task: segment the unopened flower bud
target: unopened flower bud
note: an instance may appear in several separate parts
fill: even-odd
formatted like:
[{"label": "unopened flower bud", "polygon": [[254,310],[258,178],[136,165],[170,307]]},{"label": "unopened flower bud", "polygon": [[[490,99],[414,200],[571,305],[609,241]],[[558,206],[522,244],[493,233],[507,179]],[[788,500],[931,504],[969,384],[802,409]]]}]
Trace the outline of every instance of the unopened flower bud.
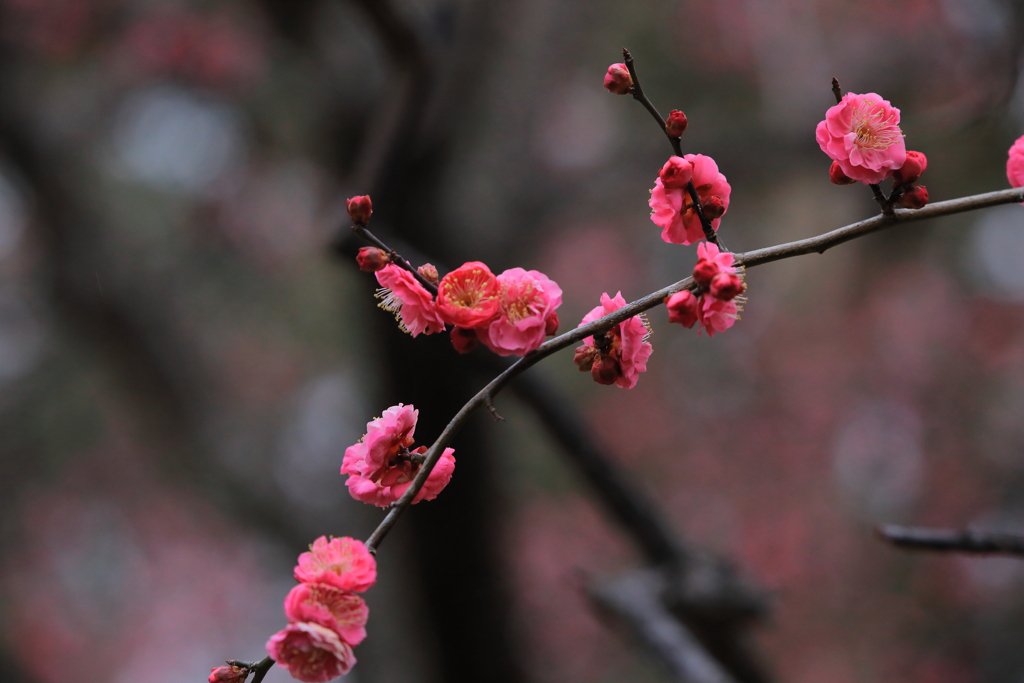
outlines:
[{"label": "unopened flower bud", "polygon": [[710,285],[710,293],[712,297],[724,301],[730,301],[743,292],[745,288],[743,281],[736,274],[728,272],[721,272],[712,279]]},{"label": "unopened flower bud", "polygon": [[604,385],[609,385],[614,384],[616,380],[622,376],[621,366],[618,360],[608,354],[600,354],[595,358],[591,367],[591,375],[595,382]]},{"label": "unopened flower bud", "polygon": [[436,267],[429,263],[427,263],[420,266],[417,271],[422,277],[435,286],[439,284],[439,275]]},{"label": "unopened flower bud", "polygon": [[372,204],[370,196],[367,195],[363,196],[357,196],[346,200],[346,208],[351,219],[355,224],[363,226],[367,225],[370,219],[372,212]]},{"label": "unopened flower bud", "polygon": [[921,185],[917,185],[909,188],[903,192],[898,199],[898,203],[901,207],[911,209],[920,209],[927,205],[929,199],[926,187]]},{"label": "unopened flower bud", "polygon": [[581,372],[590,371],[595,359],[599,353],[595,346],[583,344],[575,349],[573,361],[578,367]]},{"label": "unopened flower bud", "polygon": [[915,151],[906,151],[906,159],[902,167],[893,172],[894,185],[897,186],[911,184],[917,181],[927,168],[927,158],[923,153]]},{"label": "unopened flower bud", "polygon": [[659,172],[659,177],[661,178],[663,186],[667,189],[682,189],[691,181],[693,173],[693,166],[691,162],[679,156],[672,156],[665,164]]},{"label": "unopened flower bud", "polygon": [[684,290],[671,295],[664,300],[669,312],[669,322],[674,322],[682,324],[685,328],[692,328],[699,318],[699,313],[700,299],[694,295],[689,291]]},{"label": "unopened flower bud", "polygon": [[453,346],[458,353],[463,354],[468,353],[478,346],[478,338],[474,329],[470,328],[454,327],[451,332],[450,338]]},{"label": "unopened flower bud", "polygon": [[556,311],[552,311],[545,320],[545,336],[551,336],[556,334],[559,326],[559,319]]},{"label": "unopened flower bud", "polygon": [[833,161],[829,171],[830,180],[833,184],[840,185],[846,185],[856,183],[857,181],[849,177],[845,174],[837,161]]},{"label": "unopened flower bud", "polygon": [[625,64],[619,63],[610,65],[604,78],[604,87],[613,93],[622,95],[631,93],[632,83],[632,79]]},{"label": "unopened flower bud", "polygon": [[248,675],[248,669],[234,665],[228,665],[212,669],[208,679],[208,683],[242,683]]},{"label": "unopened flower bud", "polygon": [[672,110],[666,122],[665,131],[670,137],[679,138],[686,130],[688,123],[687,118],[683,112],[678,110]]},{"label": "unopened flower bud", "polygon": [[717,195],[713,195],[701,201],[704,215],[708,220],[714,220],[721,217],[725,212],[725,206],[722,198]]},{"label": "unopened flower bud", "polygon": [[703,287],[708,287],[715,276],[721,271],[718,265],[712,261],[701,258],[696,264],[693,271],[693,277],[696,282]]},{"label": "unopened flower bud", "polygon": [[381,249],[374,247],[361,247],[356,258],[358,266],[363,272],[375,272],[384,268],[390,261],[389,255]]}]

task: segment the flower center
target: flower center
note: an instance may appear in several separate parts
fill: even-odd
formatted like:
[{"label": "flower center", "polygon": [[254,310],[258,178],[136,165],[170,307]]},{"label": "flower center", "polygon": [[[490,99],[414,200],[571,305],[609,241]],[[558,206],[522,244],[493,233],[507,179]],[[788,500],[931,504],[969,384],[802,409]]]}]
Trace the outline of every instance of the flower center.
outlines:
[{"label": "flower center", "polygon": [[542,306],[541,294],[531,283],[517,283],[504,288],[502,295],[502,310],[505,316],[512,324],[532,316],[536,315]]},{"label": "flower center", "polygon": [[450,279],[444,282],[445,295],[450,304],[466,308],[475,308],[484,302],[491,300],[493,297],[485,294],[488,282],[485,274],[482,270],[474,269],[464,277]]},{"label": "flower center", "polygon": [[902,131],[895,122],[895,111],[891,110],[887,111],[876,103],[868,102],[866,108],[856,109],[853,113],[851,124],[851,130],[856,134],[855,145],[862,149],[884,150],[899,140],[902,136]]}]

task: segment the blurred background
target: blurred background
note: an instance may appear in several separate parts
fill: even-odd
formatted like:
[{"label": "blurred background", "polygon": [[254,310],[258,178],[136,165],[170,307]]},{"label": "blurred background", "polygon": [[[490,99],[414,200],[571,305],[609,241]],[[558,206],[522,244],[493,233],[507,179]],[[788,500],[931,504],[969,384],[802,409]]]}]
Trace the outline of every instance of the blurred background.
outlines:
[{"label": "blurred background", "polygon": [[[460,358],[443,335],[411,340],[374,303],[375,280],[353,265],[343,198],[370,192],[376,233],[441,266],[483,259],[497,272],[512,266],[543,270],[563,287],[562,330],[575,325],[605,291],[633,299],[687,275],[695,259],[693,248],[665,245],[648,217],[647,194],[671,149],[640,104],[601,89],[604,70],[629,46],[648,94],[663,112],[679,107],[690,117],[683,150],[714,156],[734,191],[720,234],[730,249],[741,251],[817,234],[877,212],[867,188],[831,186],[813,129],[832,103],[831,76],[852,92],[877,92],[901,109],[908,148],[928,154],[926,183],[933,201],[1006,187],[1006,150],[1024,131],[1024,9],[1010,0],[646,0],[633,2],[529,0],[0,0],[0,644],[0,682],[199,682],[224,659],[260,659],[266,638],[285,624],[281,606],[297,553],[319,534],[365,537],[382,514],[350,499],[337,468],[370,419],[400,400],[421,408],[419,440],[427,443],[487,377],[485,349]],[[529,372],[564,394],[592,437],[658,506],[680,538],[725,558],[769,595],[770,612],[750,631],[767,670],[783,683],[986,683],[1024,681],[1024,562],[910,555],[872,537],[878,521],[1024,532],[1024,212],[1008,206],[893,229],[827,252],[752,269],[743,320],[715,340],[667,323],[663,309],[652,311],[654,355],[634,391],[597,386],[562,353]],[[458,469],[443,497],[411,509],[380,551],[380,583],[367,594],[372,616],[351,679],[360,683],[461,681],[589,683],[668,680],[629,632],[592,609],[584,586],[645,563],[527,403],[507,393],[496,401],[505,423],[481,415],[455,441]],[[267,681],[292,680],[276,667]]]}]

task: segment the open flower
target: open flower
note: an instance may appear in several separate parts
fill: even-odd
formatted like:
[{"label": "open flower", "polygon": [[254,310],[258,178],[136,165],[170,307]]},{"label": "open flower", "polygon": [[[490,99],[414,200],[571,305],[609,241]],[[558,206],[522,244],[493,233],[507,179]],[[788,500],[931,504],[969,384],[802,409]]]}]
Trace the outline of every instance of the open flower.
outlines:
[{"label": "open flower", "polygon": [[344,461],[357,468],[356,473],[371,479],[379,479],[400,452],[408,450],[414,443],[413,437],[419,412],[411,405],[398,404],[385,410],[381,417],[373,420],[367,424],[367,433],[360,441],[346,449]]},{"label": "open flower", "polygon": [[[640,373],[646,371],[646,364],[653,350],[651,344],[646,340],[650,332],[644,320],[639,316],[634,316],[616,325],[605,333],[606,348],[595,344],[594,336],[589,336],[584,339],[584,345],[597,347],[599,352],[589,368],[598,380],[614,377],[614,383],[620,387],[630,389],[636,385]],[[581,321],[580,326],[588,324],[625,306],[626,302],[619,291],[614,298],[603,292],[600,300],[601,304],[590,311]],[[593,367],[598,367],[600,371],[594,372]]]},{"label": "open flower", "polygon": [[326,584],[314,583],[300,583],[291,590],[285,600],[284,605],[285,613],[290,622],[307,622],[319,624],[337,633],[344,642],[352,646],[358,645],[366,636],[365,626],[368,616],[368,609],[363,599],[352,593]]},{"label": "open flower", "polygon": [[395,314],[401,329],[415,337],[422,333],[430,334],[445,331],[445,325],[438,313],[436,305],[430,293],[406,270],[394,264],[388,264],[375,273],[381,288],[376,295],[381,300],[380,307]]},{"label": "open flower", "polygon": [[717,333],[723,332],[733,326],[738,318],[738,307],[736,301],[725,301],[708,296],[703,296],[701,306],[699,310],[701,330],[706,330],[711,338]]},{"label": "open flower", "polygon": [[306,683],[323,683],[347,673],[356,662],[351,646],[341,640],[339,636],[330,629],[315,623],[303,622],[294,622],[270,638],[266,645],[267,652],[276,663],[288,671],[295,678]]},{"label": "open flower", "polygon": [[298,564],[294,570],[295,579],[301,582],[323,584],[345,591],[363,592],[376,582],[376,562],[362,541],[347,537],[328,539],[322,535],[310,545],[310,550],[299,555]]},{"label": "open flower", "polygon": [[[358,462],[349,463],[347,458],[341,472],[350,475],[346,483],[353,498],[380,507],[386,507],[399,500],[409,487],[419,470],[427,447],[422,447],[405,455],[397,456],[380,478],[372,479],[357,473],[359,466]],[[432,500],[446,487],[452,476],[455,466],[454,449],[446,448],[432,470],[423,486],[412,501],[414,504],[426,500]]]},{"label": "open flower", "polygon": [[[666,169],[673,170],[667,163],[655,183],[649,202],[652,211],[651,220],[662,229],[662,239],[667,243],[688,245],[705,238],[703,228],[691,198],[684,186],[675,187],[672,179],[665,175]],[[699,154],[688,154],[682,158],[692,166],[692,181],[703,206],[711,203],[716,208],[708,214],[712,228],[717,231],[723,214],[727,211],[730,201],[731,187],[713,159]]]},{"label": "open flower", "polygon": [[545,275],[535,270],[527,271],[521,268],[512,268],[501,273],[497,278],[500,288],[497,316],[491,322],[476,329],[478,338],[489,348],[499,355],[524,355],[542,344],[546,336],[550,319],[562,302],[562,292],[559,286]]},{"label": "open flower", "polygon": [[470,328],[481,326],[490,321],[496,314],[499,306],[498,297],[500,289],[497,279],[483,262],[473,261],[464,264],[441,279],[438,287],[437,310],[445,322],[459,327]]},{"label": "open flower", "polygon": [[838,164],[846,177],[868,184],[877,184],[903,166],[906,156],[906,149],[903,135],[900,126],[900,111],[874,92],[863,95],[847,93],[838,104],[828,109],[825,120],[819,123],[816,130],[816,140],[823,151]]}]

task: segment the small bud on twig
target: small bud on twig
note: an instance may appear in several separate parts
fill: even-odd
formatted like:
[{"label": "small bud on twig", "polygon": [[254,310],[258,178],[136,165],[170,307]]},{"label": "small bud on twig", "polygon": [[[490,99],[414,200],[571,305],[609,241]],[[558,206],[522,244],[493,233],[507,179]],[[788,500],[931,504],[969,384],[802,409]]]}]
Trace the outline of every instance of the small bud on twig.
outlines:
[{"label": "small bud on twig", "polygon": [[672,110],[669,115],[666,121],[665,131],[669,137],[680,138],[687,128],[688,122],[686,115],[681,110]]},{"label": "small bud on twig", "polygon": [[927,205],[929,199],[926,187],[921,185],[917,185],[906,189],[900,196],[897,202],[901,207],[911,209],[920,209]]},{"label": "small bud on twig", "polygon": [[361,247],[356,258],[360,270],[367,272],[376,272],[382,269],[391,262],[387,253],[383,250],[376,247]]},{"label": "small bud on twig", "polygon": [[609,66],[604,79],[604,87],[614,94],[624,95],[630,93],[632,88],[633,82],[626,65],[621,63],[617,63]]},{"label": "small bud on twig", "polygon": [[366,226],[370,219],[372,212],[372,204],[370,196],[366,195],[362,196],[357,196],[346,200],[346,207],[351,220],[356,224],[362,226]]}]

